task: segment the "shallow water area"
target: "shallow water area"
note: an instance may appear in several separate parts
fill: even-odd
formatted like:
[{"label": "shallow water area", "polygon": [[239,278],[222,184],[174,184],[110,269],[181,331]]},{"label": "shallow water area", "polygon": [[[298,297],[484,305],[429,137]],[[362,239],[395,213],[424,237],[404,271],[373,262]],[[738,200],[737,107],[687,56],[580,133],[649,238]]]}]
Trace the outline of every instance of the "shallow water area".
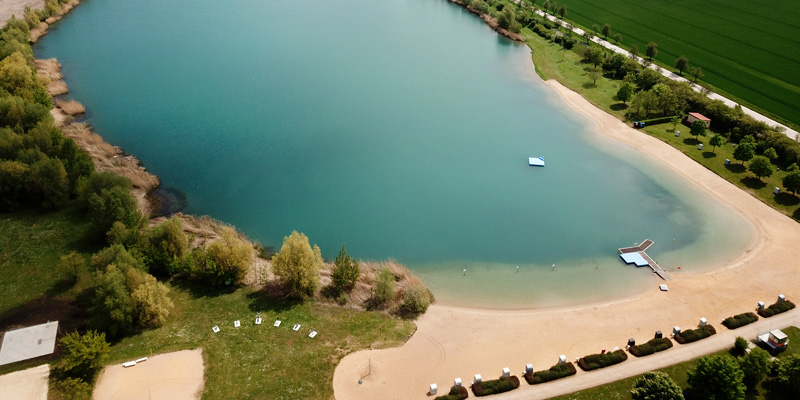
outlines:
[{"label": "shallow water area", "polygon": [[[406,0],[331,2],[307,0],[284,2],[238,0],[222,3],[205,0],[165,2],[143,0],[135,3],[95,0],[80,5],[35,46],[37,58],[58,57],[73,97],[93,111],[89,122],[108,140],[135,155],[168,186],[185,192],[189,213],[204,214],[229,222],[264,244],[276,247],[294,229],[305,233],[332,260],[344,241],[350,253],[360,259],[396,258],[420,275],[443,303],[474,306],[522,308],[571,304],[617,297],[660,283],[646,271],[621,264],[616,249],[650,238],[657,242],[648,253],[664,267],[690,272],[734,258],[753,237],[747,221],[631,148],[598,136],[584,118],[566,106],[533,73],[528,48],[499,37],[477,17],[443,0]],[[528,167],[529,156],[546,156],[546,168]]]}]

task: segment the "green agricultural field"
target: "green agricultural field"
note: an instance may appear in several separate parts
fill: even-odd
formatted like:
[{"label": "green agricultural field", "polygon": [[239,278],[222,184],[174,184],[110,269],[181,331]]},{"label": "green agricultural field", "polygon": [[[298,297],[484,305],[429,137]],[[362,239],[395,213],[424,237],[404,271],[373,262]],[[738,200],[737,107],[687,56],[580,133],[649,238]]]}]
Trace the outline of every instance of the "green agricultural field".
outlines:
[{"label": "green agricultural field", "polygon": [[795,0],[756,0],[744,1],[708,0],[683,0],[669,1],[647,0],[620,0],[611,2],[598,0],[562,0],[558,3],[568,6],[567,18],[589,29],[595,24],[601,27],[606,23],[611,25],[612,33],[608,38],[613,41],[613,33],[622,34],[621,44],[628,48],[635,43],[643,56],[647,43],[653,41],[659,45],[656,60],[672,68],[678,56],[684,55],[690,60],[690,68],[701,66],[704,75],[701,79],[725,92],[742,100],[744,104],[752,105],[796,126],[800,125],[800,37],[800,8]]}]

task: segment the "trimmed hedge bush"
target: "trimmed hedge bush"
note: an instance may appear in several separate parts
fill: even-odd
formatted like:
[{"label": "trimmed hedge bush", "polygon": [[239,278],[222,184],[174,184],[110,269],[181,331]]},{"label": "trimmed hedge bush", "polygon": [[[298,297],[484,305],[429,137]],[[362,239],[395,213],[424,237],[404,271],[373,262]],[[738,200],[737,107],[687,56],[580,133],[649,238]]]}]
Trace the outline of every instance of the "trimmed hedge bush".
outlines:
[{"label": "trimmed hedge bush", "polygon": [[524,374],[524,377],[528,384],[532,385],[551,381],[576,374],[576,368],[572,362],[565,363],[559,363],[547,370],[543,370]]},{"label": "trimmed hedge bush", "polygon": [[674,337],[677,342],[681,344],[691,343],[692,342],[703,339],[717,333],[716,332],[712,325],[707,325],[693,330],[687,330],[675,335]]},{"label": "trimmed hedge bush", "polygon": [[627,354],[622,350],[618,350],[613,352],[608,352],[604,354],[592,354],[579,359],[578,364],[581,369],[585,371],[590,371],[596,369],[602,368],[619,363],[627,360]]},{"label": "trimmed hedge bush", "polygon": [[436,397],[434,400],[461,400],[469,398],[468,390],[463,386],[452,386],[448,394]]},{"label": "trimmed hedge bush", "polygon": [[502,377],[498,379],[474,383],[472,386],[472,390],[476,397],[485,396],[509,391],[518,388],[520,384],[519,379],[515,376],[511,376],[507,378]]},{"label": "trimmed hedge bush", "polygon": [[668,349],[673,347],[672,341],[668,338],[655,338],[643,344],[632,346],[630,347],[629,352],[633,355],[637,357],[641,357],[645,356]]},{"label": "trimmed hedge bush", "polygon": [[672,118],[674,118],[678,120],[680,120],[680,116],[666,116],[664,117],[653,118],[651,119],[639,120],[639,122],[645,122],[647,126],[661,124],[665,123],[672,122]]},{"label": "trimmed hedge bush", "polygon": [[732,330],[736,329],[742,326],[749,324],[758,320],[758,316],[751,312],[734,315],[736,316],[726,318],[722,323],[725,327]]},{"label": "trimmed hedge bush", "polygon": [[785,312],[794,308],[795,308],[795,304],[787,300],[783,302],[777,302],[764,309],[758,311],[759,315],[765,318],[768,318],[774,315]]}]

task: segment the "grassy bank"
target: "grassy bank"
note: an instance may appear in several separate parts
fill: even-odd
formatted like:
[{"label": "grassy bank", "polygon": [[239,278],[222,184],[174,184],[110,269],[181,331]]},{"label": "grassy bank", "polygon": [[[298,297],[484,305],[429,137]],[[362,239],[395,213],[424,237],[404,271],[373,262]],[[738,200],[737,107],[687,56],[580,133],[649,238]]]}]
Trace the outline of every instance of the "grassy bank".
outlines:
[{"label": "grassy bank", "polygon": [[[109,363],[117,363],[154,354],[185,349],[203,348],[205,367],[205,399],[262,398],[265,392],[275,399],[322,399],[332,397],[332,377],[336,364],[344,355],[360,349],[396,346],[405,342],[416,329],[412,322],[378,312],[361,311],[329,305],[287,300],[245,287],[216,290],[171,280],[169,286],[175,307],[164,326],[132,335],[112,344]],[[60,255],[76,251],[88,259],[99,247],[86,237],[90,229],[88,222],[72,207],[58,212],[45,214],[34,211],[0,215],[0,257],[2,261],[0,317],[2,327],[47,322],[39,319],[72,319],[64,329],[70,330],[82,325],[81,316],[75,317],[91,283],[91,275],[87,269],[81,270],[76,282],[57,267]],[[1,374],[49,362],[58,362],[60,352],[52,357],[2,366]],[[265,322],[260,327],[253,324],[258,311]],[[276,317],[285,321],[278,329],[271,326]],[[290,330],[294,322],[303,325],[298,333]],[[306,337],[311,328],[320,334],[314,339]],[[210,328],[218,324],[223,331],[215,335]],[[241,328],[233,329],[233,320],[242,320]]]},{"label": "grassy bank", "polygon": [[[632,377],[570,394],[553,398],[559,400],[569,400],[618,399],[631,399],[630,391],[640,376]],[[698,366],[699,358],[657,370],[667,374],[679,386],[684,389],[688,387],[686,372]],[[781,394],[773,390],[766,380],[754,391],[748,392],[748,400],[773,399],[789,399]],[[796,326],[782,329],[789,337],[790,342],[800,341],[800,330]],[[777,357],[781,358],[793,354],[800,354],[800,346],[790,347]],[[732,357],[728,349],[711,355]]]}]

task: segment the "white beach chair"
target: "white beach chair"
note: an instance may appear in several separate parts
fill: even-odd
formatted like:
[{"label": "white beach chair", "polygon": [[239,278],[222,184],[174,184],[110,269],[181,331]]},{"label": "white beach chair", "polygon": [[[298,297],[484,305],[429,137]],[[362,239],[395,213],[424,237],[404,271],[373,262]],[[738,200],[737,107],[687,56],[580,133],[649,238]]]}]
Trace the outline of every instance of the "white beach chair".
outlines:
[{"label": "white beach chair", "polygon": [[301,326],[300,324],[296,323],[292,329],[294,331],[299,331],[299,330]]},{"label": "white beach chair", "polygon": [[257,317],[255,321],[256,326],[257,325],[260,325],[262,321],[261,317]]},{"label": "white beach chair", "polygon": [[309,334],[308,336],[311,338],[314,338],[317,334],[317,332],[312,330]]},{"label": "white beach chair", "polygon": [[216,326],[212,327],[212,331],[215,333],[217,333],[221,330],[220,329],[219,327],[215,325]]},{"label": "white beach chair", "polygon": [[659,287],[661,291],[665,291],[665,292],[669,290],[667,285],[665,284],[660,284]]},{"label": "white beach chair", "polygon": [[273,325],[275,327],[279,327],[281,324],[281,319],[280,321],[279,319],[275,321]]},{"label": "white beach chair", "polygon": [[235,320],[234,323],[234,327],[236,328],[240,327],[241,323],[240,325],[240,320]]}]

